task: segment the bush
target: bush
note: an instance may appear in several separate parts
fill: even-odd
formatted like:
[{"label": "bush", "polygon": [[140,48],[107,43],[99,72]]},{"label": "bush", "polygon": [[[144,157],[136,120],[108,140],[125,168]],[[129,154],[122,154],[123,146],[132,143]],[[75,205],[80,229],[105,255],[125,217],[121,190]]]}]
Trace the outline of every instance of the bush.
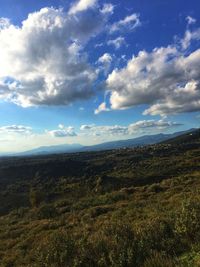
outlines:
[{"label": "bush", "polygon": [[41,191],[33,189],[32,187],[29,194],[29,199],[31,207],[38,207],[44,198],[44,194]]},{"label": "bush", "polygon": [[[114,223],[110,225],[105,225],[99,234],[101,237],[100,242],[96,247],[97,250],[103,247],[102,245],[104,242],[104,250],[103,255],[101,252],[101,249],[98,253],[99,262],[104,262],[104,265],[98,265],[100,266],[121,267],[125,267],[140,266],[141,261],[143,260],[144,255],[139,245],[139,241],[131,226],[127,224],[121,223]],[[102,254],[104,257],[102,260]]]},{"label": "bush", "polygon": [[56,208],[52,205],[50,204],[46,204],[48,205],[44,205],[39,208],[38,207],[37,214],[37,218],[40,219],[50,219],[55,217],[56,215],[57,217],[57,212]]},{"label": "bush", "polygon": [[176,236],[173,229],[173,225],[171,221],[167,221],[162,219],[156,218],[152,220],[145,225],[140,231],[141,239],[141,245],[147,256],[153,251],[164,252],[168,254],[173,256],[175,254],[180,250],[179,241]]},{"label": "bush", "polygon": [[40,267],[66,267],[73,266],[73,262],[75,250],[75,243],[71,235],[63,231],[58,231],[43,239],[36,251],[37,266]]},{"label": "bush", "polygon": [[195,200],[187,200],[182,203],[182,205],[181,210],[176,214],[175,219],[175,230],[176,234],[182,238],[188,239],[192,241],[196,241],[199,240],[200,236],[200,202]]},{"label": "bush", "polygon": [[145,261],[143,267],[177,267],[177,265],[174,260],[157,252],[155,252],[155,253]]},{"label": "bush", "polygon": [[143,261],[144,257],[143,251],[140,248],[138,240],[135,234],[130,225],[126,225],[121,223],[112,223],[111,225],[109,224],[105,225],[93,236],[82,240],[77,246],[78,249],[76,255],[76,264],[73,266],[80,267],[115,267],[139,267]]}]

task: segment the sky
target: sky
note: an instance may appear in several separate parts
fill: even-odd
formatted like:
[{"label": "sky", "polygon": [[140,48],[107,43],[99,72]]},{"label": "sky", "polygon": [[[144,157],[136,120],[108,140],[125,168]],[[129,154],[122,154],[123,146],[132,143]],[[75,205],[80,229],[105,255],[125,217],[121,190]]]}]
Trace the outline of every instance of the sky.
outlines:
[{"label": "sky", "polygon": [[128,0],[124,1],[108,0],[104,1],[92,0],[80,0],[76,1],[52,0],[29,1],[23,0],[0,0],[0,153],[25,151],[40,146],[78,143],[84,145],[91,145],[113,140],[128,139],[147,134],[168,133],[199,127],[200,119],[200,2],[196,0],[185,1],[177,0],[170,1],[164,0]]}]

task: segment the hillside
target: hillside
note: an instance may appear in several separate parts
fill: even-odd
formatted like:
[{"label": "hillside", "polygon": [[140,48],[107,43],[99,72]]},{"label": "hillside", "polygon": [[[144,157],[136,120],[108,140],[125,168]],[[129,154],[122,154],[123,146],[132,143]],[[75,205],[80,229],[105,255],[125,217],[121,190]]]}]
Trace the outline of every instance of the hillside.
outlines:
[{"label": "hillside", "polygon": [[200,129],[158,144],[141,147],[89,152],[84,152],[44,156],[1,158],[0,166],[0,267],[16,266],[47,267],[105,267],[109,266],[114,267],[142,267],[199,266],[200,260],[200,198],[199,194],[200,186]]},{"label": "hillside", "polygon": [[163,142],[172,138],[174,138],[186,133],[191,132],[192,132],[196,129],[188,129],[190,130],[180,132],[176,132],[171,134],[165,134],[161,133],[152,135],[144,135],[136,138],[124,140],[115,141],[107,142],[101,144],[85,147],[82,148],[81,151],[95,151],[106,150],[124,148],[128,148],[140,146],[147,145],[155,144],[163,141]]},{"label": "hillside", "polygon": [[191,131],[190,131],[181,135],[182,136],[177,136],[169,139],[169,140],[164,141],[163,143],[176,144],[183,144],[185,143],[190,144],[188,143],[195,144],[197,141],[197,144],[200,137],[200,130],[198,129],[199,130]]}]

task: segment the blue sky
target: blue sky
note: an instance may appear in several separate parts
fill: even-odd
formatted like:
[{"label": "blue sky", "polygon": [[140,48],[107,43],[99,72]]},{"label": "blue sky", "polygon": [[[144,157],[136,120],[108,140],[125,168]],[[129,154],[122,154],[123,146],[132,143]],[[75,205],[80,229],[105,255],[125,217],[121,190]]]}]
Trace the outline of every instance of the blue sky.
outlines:
[{"label": "blue sky", "polygon": [[200,29],[199,25],[200,17],[200,4],[197,0],[185,1],[136,0],[118,1],[81,0],[77,1],[32,1],[0,0],[0,138],[0,152],[21,151],[43,145],[48,145],[70,143],[78,143],[89,145],[112,140],[125,139],[147,134],[152,134],[160,132],[174,132],[200,126]]}]

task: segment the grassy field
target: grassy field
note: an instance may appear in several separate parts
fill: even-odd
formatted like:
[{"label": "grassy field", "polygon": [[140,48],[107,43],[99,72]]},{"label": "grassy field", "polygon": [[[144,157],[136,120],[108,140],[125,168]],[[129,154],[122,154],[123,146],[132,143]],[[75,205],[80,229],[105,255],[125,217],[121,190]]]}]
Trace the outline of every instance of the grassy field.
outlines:
[{"label": "grassy field", "polygon": [[122,149],[109,151],[67,154],[24,158],[0,158],[0,267],[7,267],[91,267],[143,267],[200,266],[200,130],[160,144],[130,149]]}]

